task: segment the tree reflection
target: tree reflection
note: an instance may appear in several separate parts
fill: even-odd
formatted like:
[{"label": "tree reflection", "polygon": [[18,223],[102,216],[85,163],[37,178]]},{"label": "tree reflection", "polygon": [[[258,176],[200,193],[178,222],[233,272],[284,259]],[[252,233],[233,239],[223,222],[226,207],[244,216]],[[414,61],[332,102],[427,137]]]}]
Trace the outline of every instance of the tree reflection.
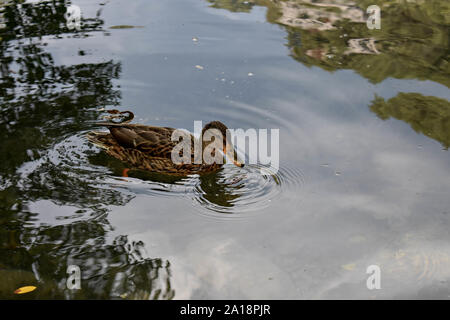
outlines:
[{"label": "tree reflection", "polygon": [[378,115],[377,116],[384,120],[392,118],[404,121],[409,124],[417,132],[425,135],[441,143],[444,148],[448,149],[450,145],[450,102],[446,100],[431,96],[424,96],[418,93],[399,93],[398,95],[386,101],[383,98],[376,96],[369,109]]},{"label": "tree reflection", "polygon": [[[207,0],[216,8],[222,8],[232,11],[249,12],[253,5],[267,6],[267,21],[281,25],[287,30],[287,44],[294,59],[307,66],[316,66],[331,72],[342,69],[352,69],[373,83],[378,83],[388,78],[432,80],[450,87],[450,66],[448,62],[450,58],[449,41],[450,21],[444,13],[449,11],[449,2],[435,0],[416,2],[404,2],[384,0],[329,1],[295,0],[280,1],[270,0]],[[450,112],[448,101],[434,97],[426,97],[416,93],[402,93],[387,101],[377,97],[369,108],[384,120],[391,117],[408,122],[414,130],[438,141],[448,150],[450,142],[449,127]],[[382,20],[380,30],[369,30],[366,25],[365,9],[372,4],[380,5]]]},{"label": "tree reflection", "polygon": [[[344,69],[352,69],[374,83],[378,83],[389,77],[404,79],[432,80],[450,87],[449,68],[449,19],[444,13],[449,11],[448,2],[437,0],[417,2],[403,2],[384,0],[331,1],[293,0],[282,1],[268,0],[208,0],[213,7],[226,9],[232,11],[249,12],[253,5],[267,6],[267,21],[281,25],[286,29],[288,42],[292,57],[306,66],[317,66],[329,71]],[[380,30],[369,30],[366,25],[366,7],[374,4],[380,5],[382,14],[382,25]]]},{"label": "tree reflection", "polygon": [[[170,283],[170,263],[160,258],[150,259],[143,254],[144,243],[127,240],[127,236],[116,236],[114,240],[109,240],[112,228],[107,219],[108,207],[112,205],[126,205],[133,196],[111,187],[102,182],[102,172],[95,172],[85,166],[83,156],[88,151],[78,135],[89,128],[89,120],[98,119],[99,107],[119,105],[120,93],[113,84],[113,80],[119,78],[121,66],[119,62],[110,61],[72,65],[56,65],[51,53],[46,51],[45,39],[53,38],[92,36],[92,32],[102,32],[103,21],[98,16],[91,19],[83,19],[81,31],[73,33],[67,29],[64,16],[68,1],[48,1],[34,4],[10,4],[1,8],[6,22],[5,27],[0,26],[0,141],[0,268],[0,298],[23,298],[13,294],[14,290],[23,285],[35,285],[38,289],[24,296],[26,298],[103,298],[170,299],[175,295]],[[44,213],[61,222],[54,224],[42,223],[33,205],[41,201],[48,201],[63,208],[70,208],[74,214],[70,216],[53,216],[56,212]],[[82,273],[82,290],[69,290],[66,286],[68,265],[79,265]]]}]

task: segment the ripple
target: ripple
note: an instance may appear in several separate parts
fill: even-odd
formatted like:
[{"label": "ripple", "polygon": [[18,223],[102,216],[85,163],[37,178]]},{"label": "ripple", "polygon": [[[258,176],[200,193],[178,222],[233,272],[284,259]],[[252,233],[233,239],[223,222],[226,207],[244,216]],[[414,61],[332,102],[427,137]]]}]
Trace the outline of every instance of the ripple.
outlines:
[{"label": "ripple", "polygon": [[143,172],[138,170],[129,170],[129,177],[122,177],[121,173],[125,167],[124,164],[85,142],[81,133],[65,138],[54,146],[44,157],[37,161],[33,161],[22,168],[23,179],[39,169],[45,163],[50,163],[59,168],[59,172],[63,171],[65,176],[70,176],[80,182],[87,182],[92,191],[101,189],[119,192],[128,198],[141,194],[159,198],[165,198],[172,197],[185,199],[191,203],[197,214],[218,219],[235,219],[246,218],[258,213],[269,207],[273,201],[278,201],[288,199],[299,200],[299,191],[304,183],[303,174],[295,168],[283,166],[277,170],[271,166],[257,165],[247,165],[243,168],[239,168],[232,165],[226,165],[219,171],[211,174],[200,176],[177,177],[156,173]]},{"label": "ripple", "polygon": [[242,169],[233,166],[225,167],[221,171],[207,176],[199,177],[194,189],[193,199],[198,208],[200,213],[216,218],[225,219],[249,217],[253,214],[257,213],[270,206],[272,201],[282,198],[283,190],[288,189],[292,191],[294,187],[296,196],[298,199],[298,189],[303,183],[303,177],[300,172],[290,168],[283,167],[278,170],[267,166],[257,165],[249,165]]},{"label": "ripple", "polygon": [[299,199],[299,191],[304,182],[303,175],[295,169],[283,167],[278,170],[267,166],[257,165],[248,165],[243,168],[238,168],[232,165],[225,165],[220,171],[202,176],[195,175],[182,178],[150,173],[134,171],[130,173],[134,176],[126,177],[110,176],[104,181],[112,186],[125,189],[134,194],[143,194],[159,198],[166,197],[184,198],[192,203],[198,214],[209,217],[220,219],[237,219],[251,216],[270,206],[272,202],[288,195],[294,195],[293,199]]}]

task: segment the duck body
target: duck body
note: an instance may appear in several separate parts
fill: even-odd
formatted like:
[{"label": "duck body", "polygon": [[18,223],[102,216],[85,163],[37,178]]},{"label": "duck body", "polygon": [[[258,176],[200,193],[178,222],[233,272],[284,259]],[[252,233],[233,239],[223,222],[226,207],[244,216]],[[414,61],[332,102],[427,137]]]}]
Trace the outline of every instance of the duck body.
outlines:
[{"label": "duck body", "polygon": [[[173,148],[179,143],[171,140],[175,128],[160,127],[136,124],[120,123],[98,123],[108,128],[109,132],[90,131],[87,135],[89,141],[105,150],[107,154],[128,164],[133,168],[153,172],[163,173],[172,175],[185,176],[192,174],[204,174],[213,172],[219,170],[223,165],[219,163],[214,163],[210,164],[202,163],[199,164],[194,162],[194,147],[197,142],[194,136],[190,134],[191,144],[191,159],[190,163],[177,164],[173,162],[171,156]],[[220,122],[215,121],[225,127]]]}]

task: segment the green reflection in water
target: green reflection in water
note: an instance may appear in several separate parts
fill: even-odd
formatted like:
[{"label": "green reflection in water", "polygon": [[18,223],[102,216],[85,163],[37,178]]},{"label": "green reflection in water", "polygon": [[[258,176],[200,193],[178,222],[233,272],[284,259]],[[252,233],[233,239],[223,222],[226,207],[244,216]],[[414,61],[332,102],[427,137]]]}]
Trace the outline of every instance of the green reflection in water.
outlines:
[{"label": "green reflection in water", "polygon": [[[89,128],[89,120],[98,119],[98,107],[119,105],[121,93],[113,86],[113,80],[120,77],[121,63],[112,61],[71,65],[55,65],[52,55],[46,51],[43,37],[89,37],[94,32],[103,32],[103,21],[98,17],[82,20],[82,30],[74,33],[67,29],[64,16],[68,1],[53,1],[34,4],[10,4],[1,8],[6,25],[0,29],[0,71],[1,75],[0,92],[0,221],[0,298],[12,299],[85,298],[104,299],[108,298],[171,299],[175,293],[170,284],[170,262],[160,258],[149,259],[143,256],[144,243],[130,241],[126,235],[121,235],[109,240],[112,228],[107,219],[110,205],[123,206],[131,200],[132,196],[103,184],[101,178],[105,172],[95,172],[83,165],[83,152],[74,153],[72,149],[83,148],[78,135]],[[82,290],[70,290],[66,288],[67,270],[68,265],[77,265],[81,268]],[[46,212],[40,209],[38,214],[32,206],[46,201],[74,211],[72,215],[58,216],[59,212]],[[37,285],[37,290],[22,296],[12,294],[14,290],[25,285]],[[61,221],[56,226],[41,222],[42,215]],[[73,139],[73,144],[60,143],[66,139]]]},{"label": "green reflection in water", "polygon": [[369,109],[375,113],[383,120],[393,118],[404,121],[409,124],[416,132],[421,133],[439,142],[447,149],[450,145],[450,102],[444,99],[437,98],[432,96],[424,96],[418,93],[399,93],[398,95],[386,101],[383,98],[376,96]]},{"label": "green reflection in water", "polygon": [[[263,0],[209,0],[214,8],[221,8],[236,12],[249,12],[254,5],[267,7],[267,21],[281,25],[286,29],[288,46],[294,59],[307,66],[316,66],[331,72],[341,69],[352,69],[373,83],[379,83],[387,78],[431,80],[450,87],[450,52],[449,48],[450,34],[450,2],[437,0],[415,2],[367,0],[351,1],[346,0],[336,1],[289,0],[285,1]],[[377,97],[370,108],[382,119],[393,117],[409,123],[414,130],[440,142],[445,148],[449,147],[450,136],[449,117],[450,113],[448,101],[434,97],[425,97],[416,93],[402,93],[386,102]],[[373,3],[381,7],[381,30],[369,30],[366,24],[367,16],[364,10]]]},{"label": "green reflection in water", "polygon": [[[107,218],[110,205],[125,206],[133,197],[101,182],[105,172],[94,172],[80,165],[75,153],[72,158],[52,159],[51,153],[69,153],[71,145],[56,146],[60,142],[89,129],[88,121],[98,119],[97,107],[119,105],[120,93],[113,85],[114,79],[119,79],[121,64],[115,61],[58,66],[50,53],[46,51],[42,37],[62,38],[67,37],[83,38],[102,33],[104,23],[100,16],[83,20],[82,31],[74,33],[66,28],[64,16],[68,1],[53,1],[36,4],[8,5],[2,12],[7,27],[0,27],[0,141],[0,280],[0,298],[109,298],[113,297],[170,299],[176,294],[170,283],[170,262],[162,258],[144,258],[143,243],[130,241],[126,235],[121,235],[110,241],[108,236],[112,228]],[[360,1],[353,11],[355,16],[346,16],[348,1],[341,1],[333,7],[317,1],[211,1],[215,7],[247,12],[255,5],[267,6],[267,21],[283,25],[288,33],[288,45],[294,58],[308,66],[318,66],[326,70],[352,69],[375,83],[388,77],[426,79],[449,85],[448,46],[448,4],[443,1],[430,1],[412,4],[389,1]],[[410,123],[414,129],[440,141],[445,147],[449,147],[448,126],[449,110],[447,101],[415,94],[401,94],[387,101],[377,98],[370,108],[382,118],[394,117]],[[215,176],[201,177],[200,184],[206,200],[221,207],[233,207],[239,196],[239,185],[232,190]],[[32,208],[33,203],[47,200],[62,207],[75,207],[73,215],[64,217],[66,223],[58,225],[38,224],[40,217]],[[373,3],[391,7],[382,13],[382,30],[368,31],[361,17],[362,9]],[[69,264],[80,265],[83,277],[83,291],[73,292],[65,288],[66,269]],[[23,297],[12,295],[13,290],[24,285],[36,285],[39,289]],[[105,160],[96,155],[90,158],[91,163],[105,165]],[[32,171],[21,171],[25,165],[32,165]],[[150,176],[150,180],[161,181],[162,177]]]},{"label": "green reflection in water", "polygon": [[[280,24],[285,28],[288,34],[287,38],[292,57],[306,66],[317,66],[329,71],[344,69],[352,69],[375,84],[387,78],[431,80],[450,86],[450,52],[449,47],[450,5],[448,1],[434,0],[417,2],[368,0],[350,1],[346,0],[334,1],[290,0],[286,1],[254,0],[208,0],[216,8],[221,8],[236,12],[249,12],[254,5],[267,7],[267,22]],[[378,4],[381,9],[381,30],[369,30],[366,25],[367,18],[365,11],[368,5]]]}]

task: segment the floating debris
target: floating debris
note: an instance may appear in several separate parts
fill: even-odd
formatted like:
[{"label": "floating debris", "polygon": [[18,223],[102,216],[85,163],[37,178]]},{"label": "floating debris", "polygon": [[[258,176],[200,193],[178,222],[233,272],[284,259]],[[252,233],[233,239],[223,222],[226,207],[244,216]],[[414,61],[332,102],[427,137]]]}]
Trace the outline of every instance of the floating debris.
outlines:
[{"label": "floating debris", "polygon": [[356,264],[352,263],[353,264],[348,264],[340,266],[345,270],[350,271],[351,271],[355,268]]},{"label": "floating debris", "polygon": [[122,29],[139,28],[144,28],[144,26],[140,26],[124,25],[115,25],[117,26],[112,26],[108,28],[111,29]]},{"label": "floating debris", "polygon": [[35,290],[38,287],[32,286],[26,286],[19,288],[14,291],[14,294],[24,294]]},{"label": "floating debris", "polygon": [[200,70],[203,70],[204,68],[204,67],[200,65],[197,65],[194,67]]},{"label": "floating debris", "polygon": [[249,72],[248,75],[250,77],[254,75],[252,72]]},{"label": "floating debris", "polygon": [[198,42],[198,38],[197,37],[193,37],[192,40],[194,42]]}]

